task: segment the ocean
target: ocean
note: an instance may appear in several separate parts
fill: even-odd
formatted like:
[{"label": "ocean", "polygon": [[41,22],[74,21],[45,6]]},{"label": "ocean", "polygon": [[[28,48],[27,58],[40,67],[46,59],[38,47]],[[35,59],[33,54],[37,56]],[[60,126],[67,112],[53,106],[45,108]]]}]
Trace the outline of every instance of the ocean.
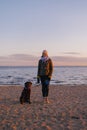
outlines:
[{"label": "ocean", "polygon": [[[30,67],[26,66],[25,67],[19,66],[1,66],[0,69],[0,85],[23,85],[24,83],[25,82],[29,80],[30,80],[34,83],[32,84],[36,84],[37,80],[37,67],[29,66]],[[87,67],[79,66],[72,66],[74,67],[68,66],[57,66],[59,67],[54,67],[54,69],[52,77],[50,84],[55,84],[53,85],[62,84],[72,84],[70,85],[79,84],[87,84]]]}]

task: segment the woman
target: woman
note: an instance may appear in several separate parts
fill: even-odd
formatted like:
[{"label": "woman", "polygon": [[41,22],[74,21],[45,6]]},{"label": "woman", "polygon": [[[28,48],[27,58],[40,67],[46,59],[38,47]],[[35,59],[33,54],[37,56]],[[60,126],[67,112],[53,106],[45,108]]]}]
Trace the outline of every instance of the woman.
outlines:
[{"label": "woman", "polygon": [[38,63],[38,70],[37,79],[39,79],[40,78],[42,86],[42,94],[44,101],[45,102],[49,103],[48,97],[49,91],[49,85],[51,78],[53,70],[53,66],[52,61],[48,56],[48,54],[46,50],[43,50],[41,58]]}]

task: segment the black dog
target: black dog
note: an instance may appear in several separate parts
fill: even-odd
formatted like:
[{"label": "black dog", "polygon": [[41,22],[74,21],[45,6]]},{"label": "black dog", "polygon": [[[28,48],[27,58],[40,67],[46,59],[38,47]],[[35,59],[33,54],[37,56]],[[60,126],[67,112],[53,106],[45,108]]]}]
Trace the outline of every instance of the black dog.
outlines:
[{"label": "black dog", "polygon": [[30,82],[27,82],[26,81],[25,86],[21,94],[20,99],[20,103],[22,104],[26,102],[27,103],[31,104],[30,98],[31,90],[32,82],[28,81]]}]

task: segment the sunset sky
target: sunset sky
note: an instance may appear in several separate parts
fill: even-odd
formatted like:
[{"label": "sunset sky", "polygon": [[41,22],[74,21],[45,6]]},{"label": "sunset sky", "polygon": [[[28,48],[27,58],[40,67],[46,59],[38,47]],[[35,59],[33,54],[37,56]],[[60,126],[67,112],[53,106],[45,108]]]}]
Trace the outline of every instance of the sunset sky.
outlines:
[{"label": "sunset sky", "polygon": [[49,56],[53,59],[54,65],[87,65],[87,0],[0,0],[0,66],[7,65],[37,65],[37,62],[40,57],[43,50],[46,49],[48,52]]}]

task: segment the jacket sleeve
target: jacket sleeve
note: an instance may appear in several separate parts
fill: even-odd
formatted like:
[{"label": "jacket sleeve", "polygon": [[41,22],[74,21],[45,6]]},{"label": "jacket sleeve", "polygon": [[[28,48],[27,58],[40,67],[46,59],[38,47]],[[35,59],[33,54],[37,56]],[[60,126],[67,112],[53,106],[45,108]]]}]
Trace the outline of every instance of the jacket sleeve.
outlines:
[{"label": "jacket sleeve", "polygon": [[37,76],[39,79],[40,75],[40,61],[39,59],[38,66]]},{"label": "jacket sleeve", "polygon": [[49,68],[49,75],[47,75],[51,78],[53,71],[53,64],[51,59],[50,58],[50,62],[49,65],[50,63]]}]

